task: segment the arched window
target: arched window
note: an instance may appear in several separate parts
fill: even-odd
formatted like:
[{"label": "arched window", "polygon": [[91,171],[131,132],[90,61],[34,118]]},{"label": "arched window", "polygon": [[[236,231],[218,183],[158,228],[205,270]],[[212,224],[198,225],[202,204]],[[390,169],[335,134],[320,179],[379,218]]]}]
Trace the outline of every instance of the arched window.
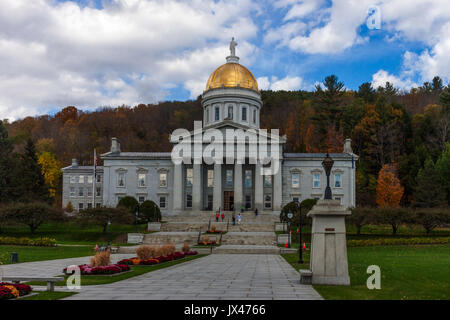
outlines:
[{"label": "arched window", "polygon": [[231,106],[228,106],[228,118],[232,120],[233,118],[233,106],[229,105]]}]

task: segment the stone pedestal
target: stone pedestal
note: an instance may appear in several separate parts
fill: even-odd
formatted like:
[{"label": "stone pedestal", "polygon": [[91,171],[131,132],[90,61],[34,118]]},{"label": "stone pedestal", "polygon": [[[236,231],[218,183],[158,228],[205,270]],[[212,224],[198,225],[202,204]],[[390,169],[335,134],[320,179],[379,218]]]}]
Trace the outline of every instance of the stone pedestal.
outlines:
[{"label": "stone pedestal", "polygon": [[342,206],[338,200],[319,200],[315,206],[310,211],[307,216],[312,218],[312,229],[311,233],[312,241],[311,248],[310,269],[312,272],[312,284],[339,285],[350,285],[350,280],[348,272],[348,265],[346,241],[345,216],[350,215],[351,211]]}]

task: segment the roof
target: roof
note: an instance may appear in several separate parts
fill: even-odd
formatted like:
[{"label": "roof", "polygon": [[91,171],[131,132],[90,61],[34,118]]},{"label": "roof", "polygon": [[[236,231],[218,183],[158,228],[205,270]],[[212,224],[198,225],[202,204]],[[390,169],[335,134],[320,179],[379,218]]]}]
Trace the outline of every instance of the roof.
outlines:
[{"label": "roof", "polygon": [[[284,153],[283,155],[285,159],[294,158],[311,158],[318,159],[316,158],[322,159],[326,157],[326,153]],[[330,157],[334,159],[343,159],[341,158],[347,159],[351,159],[353,156],[354,160],[356,160],[360,157],[354,154],[344,153],[329,153]]]},{"label": "roof", "polygon": [[[65,170],[93,170],[94,166],[71,166],[73,165],[69,166],[60,169],[64,171]],[[103,170],[103,166],[97,166],[97,170]]]},{"label": "roof", "polygon": [[160,159],[171,159],[171,152],[127,152],[113,153],[109,152],[104,154],[103,155],[102,153],[101,158],[105,159],[124,158],[135,158]]}]

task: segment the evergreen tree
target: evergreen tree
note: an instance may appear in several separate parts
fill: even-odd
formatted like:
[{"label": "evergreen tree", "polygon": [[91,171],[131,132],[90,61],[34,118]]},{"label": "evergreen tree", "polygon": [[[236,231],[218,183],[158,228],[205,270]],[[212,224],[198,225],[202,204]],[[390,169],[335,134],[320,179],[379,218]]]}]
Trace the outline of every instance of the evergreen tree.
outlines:
[{"label": "evergreen tree", "polygon": [[414,206],[419,207],[438,207],[444,205],[446,202],[446,194],[441,183],[439,175],[435,168],[433,161],[430,158],[425,161],[424,168],[419,170],[416,180],[416,186],[414,194]]},{"label": "evergreen tree", "polygon": [[365,102],[372,103],[375,101],[375,97],[376,97],[375,91],[372,86],[370,82],[365,82],[359,86],[359,89],[357,93],[357,97],[362,98]]},{"label": "evergreen tree", "polygon": [[446,191],[448,204],[450,204],[450,143],[446,143],[446,149],[441,155],[437,161],[435,167],[442,185]]},{"label": "evergreen tree", "polygon": [[28,139],[25,146],[24,153],[21,154],[17,173],[15,178],[20,182],[17,194],[18,201],[23,202],[41,201],[49,203],[50,201],[49,186],[45,183],[45,178],[42,172],[42,166],[39,164],[35,146],[32,140]]},{"label": "evergreen tree", "polygon": [[8,136],[8,133],[2,121],[0,119],[0,202],[6,203],[12,200],[12,194],[11,190],[13,186],[14,181],[12,178],[12,169],[13,165],[12,156],[12,151],[13,149],[12,144]]}]

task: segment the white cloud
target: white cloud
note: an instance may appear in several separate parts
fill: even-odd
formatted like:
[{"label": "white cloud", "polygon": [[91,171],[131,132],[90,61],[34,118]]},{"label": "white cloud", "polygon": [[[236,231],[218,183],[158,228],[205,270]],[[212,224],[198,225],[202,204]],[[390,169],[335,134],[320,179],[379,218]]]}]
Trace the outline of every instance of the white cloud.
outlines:
[{"label": "white cloud", "polygon": [[413,87],[417,87],[417,84],[415,83],[411,80],[407,78],[401,78],[391,74],[384,70],[379,70],[379,71],[375,73],[372,77],[372,85],[374,88],[378,88],[379,86],[384,87],[386,83],[386,82],[390,82],[394,87],[404,90],[408,90],[412,88]]},{"label": "white cloud", "polygon": [[58,3],[53,0],[0,0],[0,102],[0,118],[15,118],[47,112],[55,107],[74,105],[86,108],[95,108],[99,106],[156,102],[169,94],[170,88],[181,85],[191,91],[191,97],[201,93],[200,82],[204,85],[210,72],[225,61],[231,36],[235,36],[238,41],[238,52],[244,64],[251,64],[256,49],[248,41],[257,34],[257,27],[250,16],[258,6],[250,0],[219,1],[131,0],[113,0],[103,3],[103,8],[81,7],[73,2]]},{"label": "white cloud", "polygon": [[257,80],[259,89],[264,90],[270,90],[277,91],[284,90],[288,91],[293,90],[300,90],[303,86],[303,81],[301,77],[296,77],[286,76],[285,78],[279,79],[273,75],[269,81],[269,77],[259,77]]}]

